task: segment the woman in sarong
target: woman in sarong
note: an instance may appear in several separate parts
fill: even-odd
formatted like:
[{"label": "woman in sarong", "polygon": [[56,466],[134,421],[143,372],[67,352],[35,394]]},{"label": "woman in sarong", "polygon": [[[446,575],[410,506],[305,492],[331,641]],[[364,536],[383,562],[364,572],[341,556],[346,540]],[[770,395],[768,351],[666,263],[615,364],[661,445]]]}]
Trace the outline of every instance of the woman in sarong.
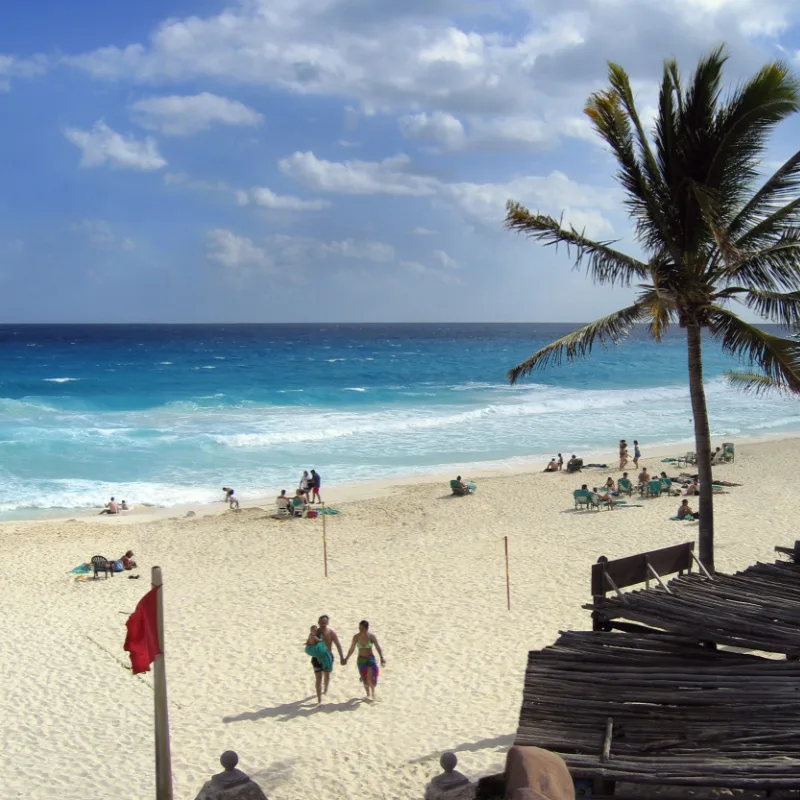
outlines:
[{"label": "woman in sarong", "polygon": [[379,667],[373,649],[377,652],[380,659],[380,665],[385,666],[385,658],[375,635],[369,632],[369,622],[363,619],[359,624],[359,633],[354,636],[349,650],[344,660],[345,665],[356,648],[358,648],[357,664],[361,681],[364,685],[367,700],[375,700],[375,689],[379,675]]}]

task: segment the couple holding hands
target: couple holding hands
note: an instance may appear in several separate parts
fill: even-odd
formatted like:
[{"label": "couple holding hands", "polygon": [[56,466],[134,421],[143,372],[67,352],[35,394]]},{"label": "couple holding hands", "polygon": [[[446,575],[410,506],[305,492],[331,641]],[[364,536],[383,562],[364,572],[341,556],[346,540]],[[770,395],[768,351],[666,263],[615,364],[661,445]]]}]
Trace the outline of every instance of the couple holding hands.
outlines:
[{"label": "couple holding hands", "polygon": [[375,635],[369,632],[369,622],[363,619],[359,624],[359,632],[353,637],[349,651],[345,657],[336,632],[329,625],[329,617],[323,614],[318,621],[318,625],[312,625],[306,642],[305,651],[311,658],[311,663],[315,674],[317,701],[322,703],[322,694],[327,694],[330,678],[334,666],[333,647],[337,648],[341,664],[345,665],[355,650],[358,649],[357,664],[361,681],[364,685],[367,700],[375,700],[375,688],[379,674],[378,662],[373,651],[377,651],[381,666],[385,666],[385,658]]}]

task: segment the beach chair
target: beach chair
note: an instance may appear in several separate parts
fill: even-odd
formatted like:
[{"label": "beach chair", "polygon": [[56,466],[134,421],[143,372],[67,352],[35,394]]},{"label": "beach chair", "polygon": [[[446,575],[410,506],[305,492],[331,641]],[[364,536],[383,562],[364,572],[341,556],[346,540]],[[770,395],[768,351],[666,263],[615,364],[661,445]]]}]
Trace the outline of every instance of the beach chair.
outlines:
[{"label": "beach chair", "polygon": [[296,504],[292,501],[292,517],[302,517],[305,515],[307,508],[306,504],[303,502]]},{"label": "beach chair", "polygon": [[690,464],[697,464],[696,457],[696,452],[687,452],[683,458],[684,466],[688,466]]},{"label": "beach chair", "polygon": [[287,498],[282,497],[276,501],[277,511],[277,517],[283,517],[287,518],[293,515],[292,514],[291,501]]},{"label": "beach chair", "polygon": [[670,494],[672,487],[672,480],[669,478],[659,478],[662,489],[662,493]]},{"label": "beach chair", "polygon": [[454,479],[450,481],[450,487],[453,495],[458,496],[464,496],[468,493],[461,485],[459,481]]},{"label": "beach chair", "polygon": [[647,484],[646,489],[646,493],[648,497],[660,497],[662,490],[662,484],[660,479],[651,479]]},{"label": "beach chair", "polygon": [[620,495],[626,493],[631,497],[633,488],[631,481],[628,479],[622,478],[617,481],[618,490]]},{"label": "beach chair", "polygon": [[590,506],[589,494],[587,490],[578,489],[573,491],[573,494],[575,509],[580,509],[582,506],[588,510]]},{"label": "beach chair", "polygon": [[114,571],[112,563],[102,555],[96,555],[91,558],[91,563],[93,570],[95,580],[98,576],[98,572],[102,572],[106,579],[110,573],[113,578]]},{"label": "beach chair", "polygon": [[735,462],[734,443],[723,443],[722,446],[723,459],[726,461]]},{"label": "beach chair", "polygon": [[599,510],[603,507],[610,509],[610,501],[601,499],[597,493],[593,492],[589,492],[588,497],[590,504],[589,508],[594,508]]}]

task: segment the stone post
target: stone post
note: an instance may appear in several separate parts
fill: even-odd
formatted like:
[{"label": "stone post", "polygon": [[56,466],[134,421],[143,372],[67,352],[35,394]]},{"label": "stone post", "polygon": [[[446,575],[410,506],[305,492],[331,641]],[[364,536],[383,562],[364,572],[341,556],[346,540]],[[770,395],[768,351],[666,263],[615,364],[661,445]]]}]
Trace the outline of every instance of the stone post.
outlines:
[{"label": "stone post", "polygon": [[426,789],[425,800],[473,800],[476,788],[466,776],[456,770],[457,758],[453,752],[445,752],[440,759],[440,764],[444,772],[431,780]]},{"label": "stone post", "polygon": [[238,761],[238,755],[232,751],[225,751],[219,760],[225,770],[213,776],[202,788],[195,800],[267,800],[266,796],[258,785],[244,773],[236,768]]}]

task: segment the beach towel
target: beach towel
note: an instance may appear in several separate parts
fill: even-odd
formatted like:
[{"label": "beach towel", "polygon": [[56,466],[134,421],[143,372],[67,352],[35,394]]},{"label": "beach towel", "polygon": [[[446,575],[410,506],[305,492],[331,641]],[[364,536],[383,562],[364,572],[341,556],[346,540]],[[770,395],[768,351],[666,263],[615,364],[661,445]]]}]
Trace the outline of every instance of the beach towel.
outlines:
[{"label": "beach towel", "polygon": [[374,654],[366,657],[358,656],[357,663],[361,682],[366,683],[367,672],[371,669],[373,670],[373,686],[377,685],[379,674],[379,668]]},{"label": "beach towel", "polygon": [[306,645],[305,650],[306,654],[312,657],[312,664],[315,659],[321,666],[323,671],[328,672],[332,672],[333,668],[333,656],[321,639],[314,645]]},{"label": "beach towel", "polygon": [[661,460],[661,463],[672,463],[683,462],[683,459],[677,458],[665,458]]},{"label": "beach towel", "polygon": [[80,575],[90,573],[92,570],[91,564],[87,563],[82,563],[84,564],[79,565],[71,570],[70,573]]},{"label": "beach towel", "polygon": [[317,510],[319,514],[330,515],[337,515],[341,513],[340,511],[334,508],[327,506]]}]

